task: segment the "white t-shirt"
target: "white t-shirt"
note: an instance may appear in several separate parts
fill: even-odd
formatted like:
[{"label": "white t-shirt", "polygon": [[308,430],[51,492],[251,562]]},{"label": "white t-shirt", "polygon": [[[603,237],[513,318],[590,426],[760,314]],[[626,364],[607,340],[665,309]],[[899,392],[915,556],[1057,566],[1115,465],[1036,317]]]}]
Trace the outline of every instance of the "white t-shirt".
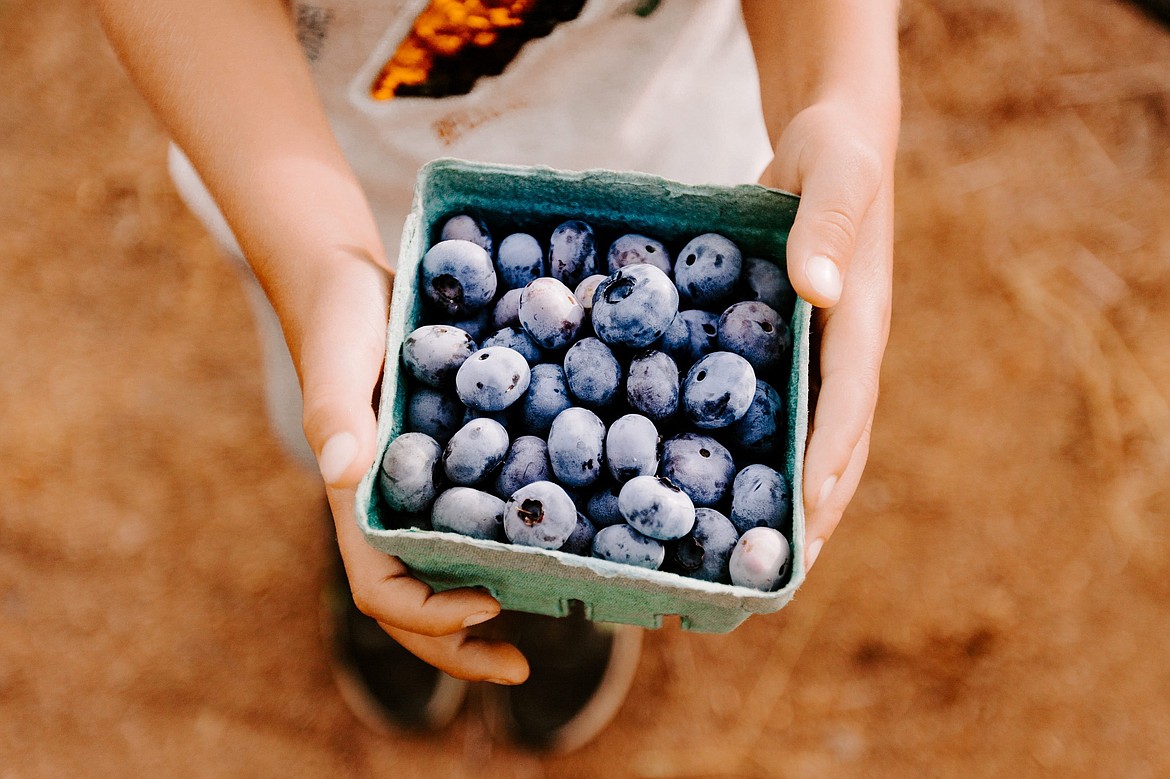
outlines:
[{"label": "white t-shirt", "polygon": [[[569,169],[605,168],[644,171],[687,182],[735,184],[755,181],[771,154],[762,117],[756,69],[738,0],[587,0],[576,17],[523,44],[498,75],[478,77],[468,93],[437,97],[396,96],[384,102],[372,98],[371,86],[433,0],[316,0],[296,5],[298,31],[334,132],[369,198],[391,261],[395,260],[403,219],[409,210],[417,168],[431,159],[447,156],[491,162],[546,165]],[[171,171],[182,196],[225,246],[240,253],[215,205],[181,152],[172,148]],[[469,45],[462,50],[473,71],[479,52]]]}]

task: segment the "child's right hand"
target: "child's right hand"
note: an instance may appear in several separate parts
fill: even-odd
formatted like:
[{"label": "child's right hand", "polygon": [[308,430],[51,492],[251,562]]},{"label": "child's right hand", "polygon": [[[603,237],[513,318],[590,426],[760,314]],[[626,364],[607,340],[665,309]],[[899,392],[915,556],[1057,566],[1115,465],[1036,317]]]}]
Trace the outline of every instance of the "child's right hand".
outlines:
[{"label": "child's right hand", "polygon": [[367,201],[332,135],[284,4],[279,0],[206,0],[196,3],[161,0],[95,0],[100,18],[125,67],[176,142],[184,150],[222,210],[278,316],[301,383],[305,406],[304,429],[324,477],[345,564],[357,605],[422,660],[462,679],[519,683],[527,677],[527,663],[517,649],[507,643],[469,637],[464,626],[488,619],[500,611],[498,603],[485,592],[467,589],[434,594],[398,561],[368,546],[354,520],[354,486],[375,460],[375,418],[371,400],[382,367],[389,302],[389,269]]}]

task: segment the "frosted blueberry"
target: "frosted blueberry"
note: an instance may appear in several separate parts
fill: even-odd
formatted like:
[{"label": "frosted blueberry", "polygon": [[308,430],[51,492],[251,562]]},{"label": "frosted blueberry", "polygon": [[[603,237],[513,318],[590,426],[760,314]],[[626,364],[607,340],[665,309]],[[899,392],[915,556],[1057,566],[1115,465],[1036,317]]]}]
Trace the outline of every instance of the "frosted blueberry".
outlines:
[{"label": "frosted blueberry", "polygon": [[745,532],[734,547],[729,563],[730,578],[733,584],[766,592],[774,591],[778,588],[787,572],[790,553],[789,541],[779,532],[771,528],[757,527]]},{"label": "frosted blueberry", "polygon": [[643,263],[652,265],[670,275],[673,270],[669,254],[664,245],[657,240],[638,234],[627,234],[616,239],[610,247],[607,257],[607,272],[611,274],[626,266]]},{"label": "frosted blueberry", "polygon": [[427,325],[415,329],[404,339],[401,350],[401,360],[409,374],[419,381],[433,387],[452,386],[457,370],[470,355],[476,351],[476,344],[467,332],[453,326],[439,325]]},{"label": "frosted blueberry", "polygon": [[480,418],[472,420],[457,431],[448,443],[443,454],[444,468],[448,478],[457,485],[471,486],[481,482],[503,462],[509,447],[509,437],[503,426],[491,419]]},{"label": "frosted blueberry", "polygon": [[455,431],[462,427],[465,408],[453,392],[442,391],[428,386],[423,386],[412,389],[407,400],[405,427],[407,431],[424,433],[432,437],[441,445],[445,445]]},{"label": "frosted blueberry", "polygon": [[683,383],[681,393],[684,412],[691,422],[700,428],[709,429],[725,427],[746,415],[755,393],[756,377],[753,368],[744,358],[729,352],[715,352],[700,359],[689,371]]},{"label": "frosted blueberry", "polygon": [[681,297],[695,307],[720,306],[731,296],[739,280],[742,264],[742,255],[737,245],[725,237],[715,233],[708,233],[696,237],[686,244],[676,258],[674,269],[675,282]]},{"label": "frosted blueberry", "polygon": [[605,448],[607,466],[612,477],[619,483],[623,483],[637,476],[648,475],[652,476],[657,473],[661,440],[657,429],[652,421],[646,417],[636,414],[628,414],[619,418],[612,423],[606,435]]},{"label": "frosted blueberry", "polygon": [[558,549],[563,546],[577,527],[577,509],[572,499],[562,487],[550,481],[537,481],[523,487],[516,491],[506,503],[504,515],[504,530],[511,543],[548,549]]},{"label": "frosted blueberry", "polygon": [[452,487],[441,493],[435,501],[431,514],[433,530],[452,532],[484,540],[503,540],[503,524],[504,501],[494,495],[468,487]]},{"label": "frosted blueberry", "polygon": [[789,328],[776,311],[766,304],[754,300],[733,304],[723,312],[718,323],[718,341],[721,348],[744,357],[758,373],[766,374],[779,368],[787,362],[792,343]]},{"label": "frosted blueberry", "polygon": [[426,252],[420,265],[420,287],[428,299],[448,317],[465,318],[487,306],[494,299],[497,283],[496,274],[489,255],[482,247],[469,241],[461,240],[448,240],[437,243]]},{"label": "frosted blueberry", "polygon": [[699,309],[689,309],[679,312],[664,334],[659,344],[660,348],[675,360],[680,367],[686,368],[705,355],[718,349],[718,323],[719,315]]},{"label": "frosted blueberry", "polygon": [[495,346],[501,346],[509,348],[521,354],[530,366],[543,359],[543,353],[537,345],[521,327],[505,327],[483,340],[481,346],[485,348]]},{"label": "frosted blueberry", "polygon": [[593,484],[602,472],[604,449],[605,426],[597,415],[585,408],[572,407],[563,411],[553,420],[547,440],[552,469],[558,481],[568,487],[583,487]]},{"label": "frosted blueberry", "polygon": [[625,483],[619,493],[619,509],[630,526],[646,535],[663,541],[677,539],[689,533],[695,521],[695,508],[693,502],[681,489],[665,478],[652,476],[638,476]]},{"label": "frosted blueberry", "polygon": [[648,346],[664,334],[677,314],[679,301],[678,293],[668,276],[660,269],[645,263],[619,269],[597,287],[592,314],[593,327],[599,338],[608,344],[640,348]]},{"label": "frosted blueberry", "polygon": [[729,561],[739,536],[730,520],[718,511],[705,507],[696,509],[695,525],[688,535],[669,544],[667,548],[667,560],[663,568],[689,577],[713,582],[730,583]]},{"label": "frosted blueberry", "polygon": [[442,227],[440,233],[440,241],[461,240],[473,242],[485,250],[490,257],[493,250],[493,244],[489,229],[484,221],[466,214],[461,214],[449,218]]},{"label": "frosted blueberry", "polygon": [[547,445],[543,439],[533,436],[519,436],[512,442],[496,480],[496,494],[507,499],[521,487],[533,482],[551,480],[552,474]]},{"label": "frosted blueberry", "polygon": [[568,220],[555,228],[550,238],[549,255],[549,274],[569,287],[574,287],[587,277],[598,272],[598,262],[594,232],[587,223],[577,220]]},{"label": "frosted blueberry", "polygon": [[652,350],[634,357],[630,362],[626,386],[626,396],[629,406],[635,411],[657,422],[668,420],[676,414],[679,402],[679,373],[676,363],[662,351]]},{"label": "frosted blueberry", "polygon": [[776,390],[766,382],[757,379],[756,391],[751,404],[746,414],[727,428],[728,438],[734,445],[747,452],[760,455],[769,454],[786,444],[787,434],[787,411],[784,400]]},{"label": "frosted blueberry", "polygon": [[502,286],[506,289],[521,289],[534,279],[544,275],[544,253],[539,242],[531,235],[524,233],[514,233],[504,238],[499,247],[496,260],[496,264]]},{"label": "frosted blueberry", "polygon": [[490,346],[480,350],[471,358],[463,363],[456,374],[455,384],[460,400],[469,407],[477,411],[502,411],[521,398],[528,388],[531,374],[528,362],[523,355],[514,349],[504,346]]},{"label": "frosted blueberry", "polygon": [[746,467],[737,474],[732,484],[732,505],[730,519],[741,535],[753,527],[767,527],[778,530],[784,528],[792,512],[791,492],[787,479],[777,471],[764,464],[754,464]]},{"label": "frosted blueberry", "polygon": [[527,432],[539,435],[547,435],[552,423],[556,416],[572,405],[570,399],[563,369],[559,364],[542,363],[532,366],[529,388],[520,404],[520,413],[524,428]]},{"label": "frosted blueberry", "polygon": [[731,453],[721,444],[710,436],[687,432],[668,438],[663,447],[662,473],[687,494],[697,506],[714,506],[724,498],[731,486],[735,476],[735,465]]},{"label": "frosted blueberry", "polygon": [[648,537],[626,524],[618,524],[598,530],[593,542],[592,556],[601,559],[654,570],[661,566],[665,556],[665,549],[662,543],[655,539]]},{"label": "frosted blueberry", "polygon": [[622,367],[608,346],[597,338],[585,338],[572,345],[565,354],[563,365],[566,382],[571,395],[581,404],[593,408],[598,408],[608,405],[618,394],[622,379]]},{"label": "frosted blueberry", "polygon": [[428,435],[421,433],[404,433],[391,441],[381,461],[378,483],[381,492],[388,506],[396,512],[415,513],[427,511],[435,497],[438,482],[437,473],[442,451],[438,443]]},{"label": "frosted blueberry", "polygon": [[519,318],[522,326],[539,346],[546,349],[557,349],[565,347],[573,341],[584,320],[584,309],[566,286],[555,278],[543,277],[530,282],[523,290],[519,306]]}]

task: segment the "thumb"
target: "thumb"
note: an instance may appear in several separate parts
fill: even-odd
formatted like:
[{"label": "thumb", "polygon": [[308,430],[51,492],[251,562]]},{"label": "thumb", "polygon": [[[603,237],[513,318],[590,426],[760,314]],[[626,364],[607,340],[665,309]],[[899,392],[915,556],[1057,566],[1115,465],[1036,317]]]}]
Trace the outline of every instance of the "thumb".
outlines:
[{"label": "thumb", "polygon": [[373,394],[383,366],[389,297],[389,275],[371,258],[345,252],[322,267],[298,310],[284,313],[292,315],[293,338],[304,403],[303,425],[306,438],[316,456],[323,480],[330,487],[355,486],[374,459],[376,448],[376,419],[373,406]]},{"label": "thumb", "polygon": [[789,275],[796,292],[817,307],[834,306],[841,297],[843,282],[856,246],[859,228],[878,193],[883,176],[881,155],[856,132],[831,120],[831,116],[806,111],[793,120],[780,139],[775,160],[764,176],[765,183],[799,194],[802,198],[788,239],[787,258]]}]

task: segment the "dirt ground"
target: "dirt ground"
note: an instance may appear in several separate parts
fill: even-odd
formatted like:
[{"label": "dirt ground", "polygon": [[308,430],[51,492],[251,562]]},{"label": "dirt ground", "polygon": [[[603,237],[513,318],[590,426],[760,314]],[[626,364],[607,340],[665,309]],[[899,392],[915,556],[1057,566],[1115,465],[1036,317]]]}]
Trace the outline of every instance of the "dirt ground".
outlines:
[{"label": "dirt ground", "polygon": [[903,14],[905,120],[899,176],[895,316],[869,470],[847,518],[791,607],[720,637],[653,631],[635,689],[619,718],[595,745],[575,756],[544,760],[491,742],[472,708],[441,736],[387,739],[363,730],[339,699],[319,637],[316,603],[327,560],[318,484],[291,464],[265,428],[257,343],[238,281],[173,193],[164,168],[165,137],[119,69],[87,8],[74,0],[0,3],[0,665],[0,776],[837,777],[969,776],[1154,777],[1170,775],[1170,348],[1170,34],[1119,0],[906,1]]}]

